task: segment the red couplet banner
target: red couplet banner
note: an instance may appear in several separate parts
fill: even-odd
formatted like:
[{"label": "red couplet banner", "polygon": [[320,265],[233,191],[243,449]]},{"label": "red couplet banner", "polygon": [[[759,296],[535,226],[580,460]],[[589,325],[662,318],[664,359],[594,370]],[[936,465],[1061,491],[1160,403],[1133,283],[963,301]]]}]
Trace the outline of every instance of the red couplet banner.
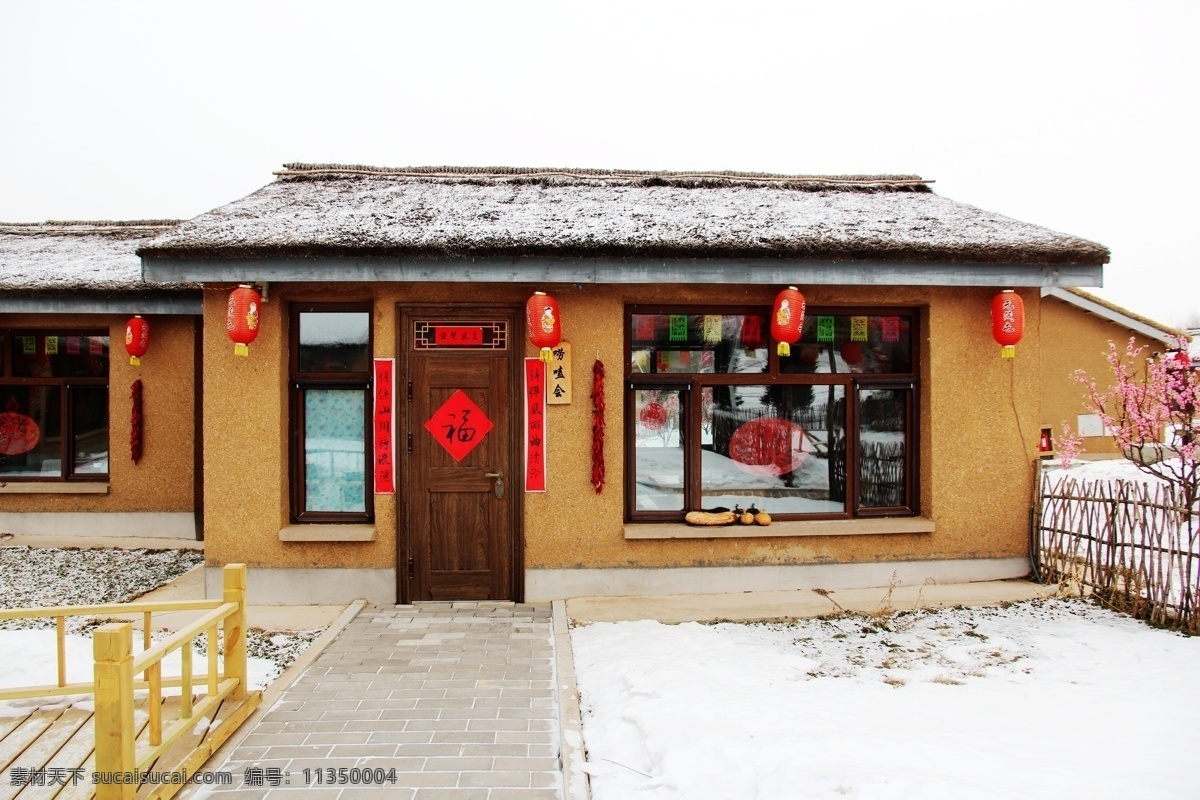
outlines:
[{"label": "red couplet banner", "polygon": [[374,360],[374,392],[373,415],[374,447],[374,493],[379,494],[395,494],[395,469],[394,374],[395,358],[379,358]]},{"label": "red couplet banner", "polygon": [[545,363],[538,358],[525,358],[525,492],[546,492],[546,398],[545,393],[546,382]]}]

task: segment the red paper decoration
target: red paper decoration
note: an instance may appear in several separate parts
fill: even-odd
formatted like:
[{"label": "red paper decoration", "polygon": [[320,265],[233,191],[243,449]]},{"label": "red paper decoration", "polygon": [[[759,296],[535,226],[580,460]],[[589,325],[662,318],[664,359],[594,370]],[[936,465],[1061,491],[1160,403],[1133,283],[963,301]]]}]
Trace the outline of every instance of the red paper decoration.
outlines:
[{"label": "red paper decoration", "polygon": [[791,286],[779,292],[775,300],[771,321],[771,336],[778,342],[777,351],[780,357],[790,356],[790,346],[799,340],[804,319],[805,309],[805,298],[796,287]]},{"label": "red paper decoration", "polygon": [[551,349],[559,344],[562,338],[562,329],[560,312],[556,301],[542,292],[535,292],[526,304],[526,316],[529,339],[533,345],[540,348],[539,358],[548,364],[552,361]]},{"label": "red paper decoration", "polygon": [[650,402],[644,406],[639,415],[639,420],[644,428],[652,431],[661,429],[666,424],[668,415],[666,409],[662,404],[655,402]]},{"label": "red paper decoration", "polygon": [[459,462],[478,446],[495,425],[463,390],[458,389],[438,408],[424,426],[444,449]]},{"label": "red paper decoration", "polygon": [[743,317],[741,333],[741,340],[744,347],[749,350],[758,350],[766,344],[764,336],[761,316],[757,315],[747,315]]},{"label": "red paper decoration", "polygon": [[242,284],[230,294],[227,311],[227,334],[235,344],[235,355],[246,357],[249,352],[248,345],[254,341],[258,334],[260,317],[259,311],[262,300],[258,292],[249,284]]},{"label": "red paper decoration", "polygon": [[130,365],[139,366],[141,357],[147,353],[150,333],[148,322],[140,316],[135,316],[127,322],[125,336],[125,347],[130,356]]},{"label": "red paper decoration", "polygon": [[1005,290],[994,298],[991,306],[994,339],[1002,346],[1002,358],[1015,358],[1015,345],[1021,340],[1024,330],[1024,311],[1022,298],[1011,290]]},{"label": "red paper decoration", "polygon": [[776,477],[798,469],[807,457],[808,453],[807,439],[799,425],[791,421],[774,417],[765,417],[749,421],[738,428],[730,439],[729,454],[738,467],[751,474]]},{"label": "red paper decoration", "polygon": [[0,454],[7,456],[23,454],[33,449],[38,443],[40,439],[40,429],[35,420],[26,415],[10,410],[0,414]]}]

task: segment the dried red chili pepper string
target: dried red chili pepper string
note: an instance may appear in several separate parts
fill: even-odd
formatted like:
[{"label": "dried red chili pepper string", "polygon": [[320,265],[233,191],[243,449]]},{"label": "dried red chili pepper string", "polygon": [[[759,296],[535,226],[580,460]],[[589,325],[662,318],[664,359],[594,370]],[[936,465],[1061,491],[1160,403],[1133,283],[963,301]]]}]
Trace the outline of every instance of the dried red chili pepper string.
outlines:
[{"label": "dried red chili pepper string", "polygon": [[143,444],[142,440],[143,434],[142,389],[142,382],[139,378],[132,385],[131,397],[132,401],[130,443],[132,460],[136,464],[141,460],[143,452]]},{"label": "dried red chili pepper string", "polygon": [[593,407],[592,479],[592,483],[597,494],[601,493],[605,482],[604,442],[605,426],[605,410],[604,387],[605,370],[602,362],[597,358],[593,367],[593,386],[591,396]]}]

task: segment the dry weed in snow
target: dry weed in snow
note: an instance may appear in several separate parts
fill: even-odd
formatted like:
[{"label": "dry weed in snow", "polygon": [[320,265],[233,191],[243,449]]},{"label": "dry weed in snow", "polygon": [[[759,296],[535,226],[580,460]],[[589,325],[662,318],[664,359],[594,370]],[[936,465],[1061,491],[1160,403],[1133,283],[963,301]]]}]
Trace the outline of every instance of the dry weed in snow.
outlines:
[{"label": "dry weed in snow", "polygon": [[[151,550],[36,548],[21,546],[0,546],[0,609],[66,605],[86,605],[128,602],[176,578],[203,563],[203,553],[190,550]],[[32,619],[0,623],[0,629],[11,629],[54,626],[54,619]]]}]

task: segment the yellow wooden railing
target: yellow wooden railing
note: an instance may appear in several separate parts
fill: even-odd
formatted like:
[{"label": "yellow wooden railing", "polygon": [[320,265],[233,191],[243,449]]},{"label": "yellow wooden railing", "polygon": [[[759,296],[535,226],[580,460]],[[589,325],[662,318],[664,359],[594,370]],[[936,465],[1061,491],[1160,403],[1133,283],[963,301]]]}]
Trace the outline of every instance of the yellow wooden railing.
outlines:
[{"label": "yellow wooden railing", "polygon": [[[247,700],[247,659],[245,633],[246,565],[230,564],[223,569],[224,593],[221,601],[176,601],[0,610],[0,619],[55,617],[57,628],[57,684],[0,690],[0,699],[92,693],[95,701],[95,770],[101,779],[96,784],[96,800],[133,800],[138,787],[135,776],[147,770],[167,748],[193,726],[197,719],[214,713],[224,700]],[[93,633],[94,669],[92,683],[66,683],[65,624],[66,617],[132,614],[144,614],[143,652],[133,655],[133,629],[130,623],[107,623]],[[199,610],[208,612],[155,645],[151,642],[152,614]],[[148,689],[149,732],[147,745],[138,752],[135,746],[134,693],[139,689]],[[180,687],[180,718],[163,731],[163,687]],[[201,636],[206,636],[207,672],[197,675],[192,664],[193,643]],[[180,676],[163,677],[162,660],[176,650],[181,652]],[[224,661],[218,665],[218,626],[223,631]],[[193,693],[203,685],[202,699],[195,703]],[[168,797],[175,792],[168,791],[158,796]]]}]

